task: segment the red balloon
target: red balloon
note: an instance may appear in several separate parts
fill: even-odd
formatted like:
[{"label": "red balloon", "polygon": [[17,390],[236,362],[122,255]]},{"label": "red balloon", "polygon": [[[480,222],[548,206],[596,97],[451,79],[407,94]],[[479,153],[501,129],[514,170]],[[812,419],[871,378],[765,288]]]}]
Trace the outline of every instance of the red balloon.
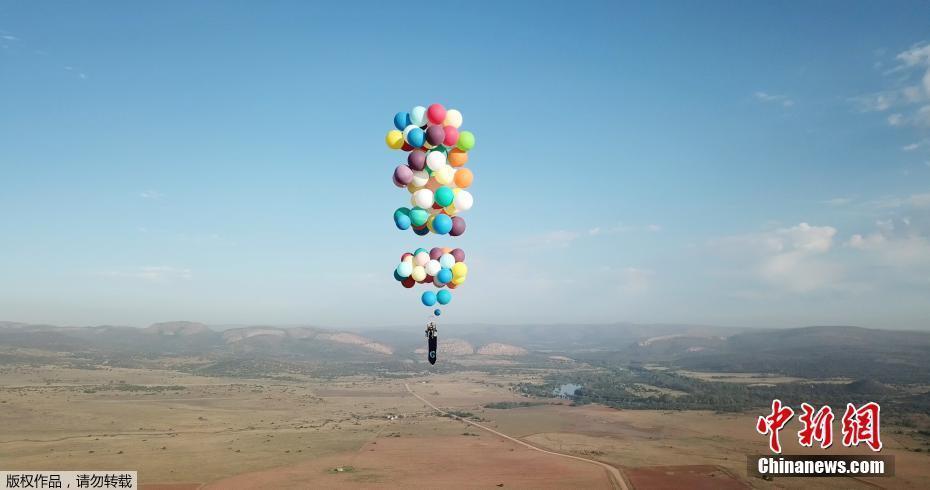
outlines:
[{"label": "red balloon", "polygon": [[458,129],[452,126],[444,126],[444,138],[443,145],[450,147],[454,147],[456,144],[459,137]]},{"label": "red balloon", "polygon": [[410,257],[414,256],[410,253],[404,253],[401,258],[401,262],[403,262],[408,256]]},{"label": "red balloon", "polygon": [[433,283],[434,281],[434,277],[427,274],[422,282],[425,283]]},{"label": "red balloon", "polygon": [[402,285],[406,288],[411,288],[415,285],[415,281],[412,277],[408,277],[403,279],[403,281],[401,281]]},{"label": "red balloon", "polygon": [[440,124],[444,121],[446,114],[446,109],[440,104],[433,104],[428,107],[427,111],[427,115],[429,122],[436,125]]},{"label": "red balloon", "polygon": [[405,142],[402,147],[402,151],[408,152],[414,149],[415,148]]}]

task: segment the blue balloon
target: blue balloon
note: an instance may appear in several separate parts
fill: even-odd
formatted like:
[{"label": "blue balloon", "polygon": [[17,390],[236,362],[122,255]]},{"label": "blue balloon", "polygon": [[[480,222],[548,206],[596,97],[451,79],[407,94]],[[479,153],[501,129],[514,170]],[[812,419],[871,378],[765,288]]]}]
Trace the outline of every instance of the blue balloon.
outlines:
[{"label": "blue balloon", "polygon": [[393,273],[395,280],[399,281],[403,281],[404,278],[400,276],[396,269],[395,270]]},{"label": "blue balloon", "polygon": [[408,215],[400,214],[395,214],[394,218],[395,224],[399,230],[407,230],[411,225],[411,220]]},{"label": "blue balloon", "polygon": [[424,236],[428,234],[430,230],[426,227],[421,228],[423,229],[418,229],[414,228],[414,231],[416,235],[420,236]]},{"label": "blue balloon", "polygon": [[440,283],[445,284],[451,282],[453,278],[453,274],[451,270],[447,268],[443,268],[437,273],[436,278]]},{"label": "blue balloon", "polygon": [[417,148],[422,147],[425,142],[425,133],[422,129],[418,128],[413,128],[408,132],[407,137],[407,141],[412,147]]},{"label": "blue balloon", "polygon": [[451,300],[452,296],[450,291],[444,289],[436,292],[436,299],[440,305],[444,305],[448,304]]},{"label": "blue balloon", "polygon": [[410,117],[409,113],[405,112],[398,112],[394,117],[394,124],[397,129],[403,131],[407,126],[411,124]]},{"label": "blue balloon", "polygon": [[447,215],[443,214],[439,214],[434,217],[433,223],[433,228],[436,233],[443,235],[447,234],[451,231],[452,227],[452,219]]},{"label": "blue balloon", "polygon": [[441,310],[439,309],[435,309],[434,311],[434,315],[436,316],[440,316],[441,314]]},{"label": "blue balloon", "polygon": [[437,300],[437,294],[432,291],[426,291],[422,293],[421,299],[422,303],[426,306],[432,306],[436,304]]}]

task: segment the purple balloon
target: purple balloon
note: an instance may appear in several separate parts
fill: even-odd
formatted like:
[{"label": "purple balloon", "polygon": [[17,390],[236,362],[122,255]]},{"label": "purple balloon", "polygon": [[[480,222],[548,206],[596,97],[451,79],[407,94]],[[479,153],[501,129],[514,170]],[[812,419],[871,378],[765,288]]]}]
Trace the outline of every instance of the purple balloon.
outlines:
[{"label": "purple balloon", "polygon": [[[452,228],[449,233],[452,236],[460,236],[465,232],[466,228],[466,224],[464,219],[460,217],[456,216],[452,218]],[[455,249],[452,253],[455,257],[457,261],[464,261],[464,252],[460,249]],[[461,260],[456,254],[457,250],[461,256]]]},{"label": "purple balloon", "polygon": [[419,171],[424,169],[426,164],[426,154],[423,150],[415,149],[408,154],[407,160],[409,168],[414,171]]},{"label": "purple balloon", "polygon": [[[429,254],[431,260],[437,260],[442,256],[443,252],[443,250],[437,247],[435,247],[430,250]],[[453,219],[453,224],[454,222],[454,217]]]},{"label": "purple balloon", "polygon": [[403,187],[411,183],[413,179],[413,172],[408,166],[400,165],[395,168],[393,179],[396,185]]},{"label": "purple balloon", "polygon": [[429,127],[426,132],[426,138],[428,142],[432,145],[439,145],[443,143],[445,136],[445,132],[441,125],[435,125]]}]

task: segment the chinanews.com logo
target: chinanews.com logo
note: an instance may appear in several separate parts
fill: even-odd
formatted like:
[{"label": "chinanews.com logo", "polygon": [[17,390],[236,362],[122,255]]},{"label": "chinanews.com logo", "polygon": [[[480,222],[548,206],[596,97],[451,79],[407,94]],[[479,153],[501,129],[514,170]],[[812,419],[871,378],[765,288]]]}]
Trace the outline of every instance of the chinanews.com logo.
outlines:
[{"label": "chinanews.com logo", "polygon": [[[748,457],[748,469],[751,474],[764,478],[779,476],[892,476],[894,469],[894,456],[866,455],[862,456],[844,455],[829,456],[825,455],[782,455],[780,433],[795,416],[795,410],[774,398],[769,414],[758,417],[755,428],[760,435],[767,436],[770,451],[779,456],[753,455]],[[863,444],[876,453],[882,450],[880,424],[881,406],[873,401],[859,406],[848,402],[840,420],[842,446],[853,448]],[[832,408],[827,405],[817,408],[807,403],[801,403],[800,430],[796,432],[799,445],[803,447],[814,447],[815,443],[822,449],[830,448],[834,442],[834,422],[836,418]]]}]

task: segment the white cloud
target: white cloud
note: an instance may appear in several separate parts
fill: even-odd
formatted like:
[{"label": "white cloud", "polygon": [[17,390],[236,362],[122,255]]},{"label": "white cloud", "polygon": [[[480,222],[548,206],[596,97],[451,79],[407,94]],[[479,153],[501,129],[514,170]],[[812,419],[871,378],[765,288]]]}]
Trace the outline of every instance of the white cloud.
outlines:
[{"label": "white cloud", "polygon": [[919,142],[915,142],[917,143],[913,143],[902,146],[901,149],[904,151],[913,151],[921,147],[923,143]]},{"label": "white cloud", "polygon": [[830,226],[815,226],[803,222],[795,226],[757,233],[727,237],[712,244],[742,271],[771,286],[791,292],[807,292],[834,287],[839,284],[843,274],[842,267],[822,257],[832,248],[837,230]]},{"label": "white cloud", "polygon": [[830,206],[844,206],[853,202],[852,198],[846,197],[837,197],[822,202]]},{"label": "white cloud", "polygon": [[897,65],[884,73],[886,76],[894,74],[894,79],[889,81],[890,88],[876,92],[853,97],[849,100],[863,112],[882,112],[895,108],[895,112],[886,118],[888,124],[892,126],[922,125],[930,127],[930,107],[927,103],[930,99],[930,43],[923,42],[914,45],[896,55],[893,62]]},{"label": "white cloud", "polygon": [[662,230],[662,226],[657,224],[650,224],[646,227],[648,231],[653,232],[658,232]]},{"label": "white cloud", "polygon": [[785,107],[792,107],[795,103],[795,101],[786,95],[776,94],[770,94],[766,92],[762,91],[758,91],[753,94],[756,99],[763,102],[770,103],[778,103]]},{"label": "white cloud", "polygon": [[159,192],[155,190],[146,190],[139,193],[139,197],[146,199],[159,199],[165,196]]},{"label": "white cloud", "polygon": [[567,247],[581,236],[578,232],[566,230],[554,230],[543,234],[534,238],[531,241],[535,243],[558,248]]},{"label": "white cloud", "polygon": [[149,282],[166,282],[180,280],[190,280],[193,276],[190,269],[165,266],[142,266],[136,267],[105,271],[101,274],[109,277],[137,279]]}]

